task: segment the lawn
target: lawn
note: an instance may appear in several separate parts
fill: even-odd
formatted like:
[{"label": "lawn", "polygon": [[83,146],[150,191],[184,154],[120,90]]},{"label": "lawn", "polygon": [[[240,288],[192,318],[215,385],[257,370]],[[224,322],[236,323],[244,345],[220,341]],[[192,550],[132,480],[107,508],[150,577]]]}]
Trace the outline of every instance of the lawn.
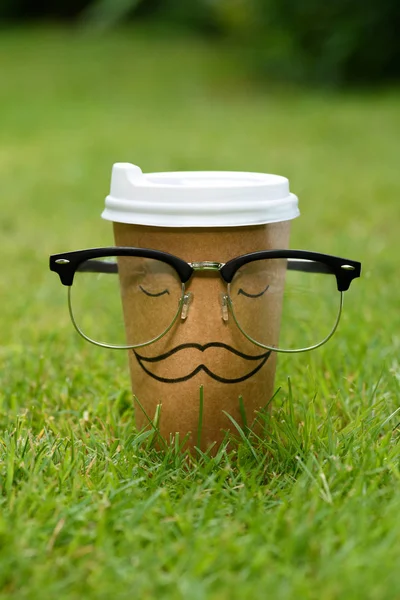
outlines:
[{"label": "lawn", "polygon": [[[0,487],[0,598],[183,598],[215,600],[254,598],[382,599],[399,597],[400,526],[399,467],[400,376],[399,173],[400,90],[372,91],[337,95],[252,82],[239,64],[235,49],[176,34],[136,29],[100,36],[54,28],[0,32],[0,151],[2,270],[0,281]],[[344,315],[337,334],[318,351],[279,358],[273,412],[265,417],[266,441],[243,440],[233,452],[221,447],[216,457],[185,457],[173,446],[162,454],[135,430],[126,354],[99,349],[78,338],[69,321],[65,291],[48,268],[49,253],[113,244],[110,224],[100,219],[114,161],[134,162],[145,171],[214,169],[263,171],[285,175],[300,200],[301,217],[293,223],[291,246],[345,256],[363,262],[362,279],[355,281],[345,299]]]}]

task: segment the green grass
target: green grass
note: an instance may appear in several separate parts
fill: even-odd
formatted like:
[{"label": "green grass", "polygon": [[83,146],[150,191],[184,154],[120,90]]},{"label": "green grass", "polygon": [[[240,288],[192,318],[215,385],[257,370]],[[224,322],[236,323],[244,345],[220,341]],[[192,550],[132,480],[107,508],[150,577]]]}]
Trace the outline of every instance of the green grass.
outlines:
[{"label": "green grass", "polygon": [[[253,85],[241,70],[233,50],[190,38],[137,30],[95,38],[67,30],[44,29],[32,31],[2,31],[0,41],[0,153],[2,264],[0,283],[0,431],[0,598],[182,598],[224,600],[249,598],[382,599],[399,597],[400,519],[399,481],[400,271],[398,136],[400,91],[332,96],[304,90]],[[126,356],[90,346],[77,338],[69,322],[64,290],[47,266],[49,253],[112,243],[111,227],[99,218],[113,161],[135,162],[145,171],[212,169],[251,170],[286,174],[300,200],[302,217],[293,223],[291,246],[338,254],[363,261],[363,274],[346,297],[344,316],[337,335],[321,350],[279,359],[273,413],[261,417],[267,434],[261,440],[250,434],[233,452],[222,446],[216,456],[185,457],[174,444],[164,453],[158,452],[146,435],[135,432]]]}]

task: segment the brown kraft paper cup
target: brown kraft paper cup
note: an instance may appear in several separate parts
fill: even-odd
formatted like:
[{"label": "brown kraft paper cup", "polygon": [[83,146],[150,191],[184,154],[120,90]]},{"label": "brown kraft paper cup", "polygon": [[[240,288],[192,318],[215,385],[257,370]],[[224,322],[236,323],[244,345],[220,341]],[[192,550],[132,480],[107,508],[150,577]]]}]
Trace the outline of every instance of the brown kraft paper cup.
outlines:
[{"label": "brown kraft paper cup", "polygon": [[[136,403],[136,421],[138,429],[146,427],[156,414],[157,406],[162,405],[158,427],[161,435],[168,440],[179,431],[180,440],[188,436],[187,447],[197,446],[200,414],[200,386],[203,386],[203,408],[200,446],[203,450],[223,440],[227,430],[233,430],[234,426],[225,412],[243,427],[239,398],[241,397],[248,425],[252,424],[259,410],[268,404],[274,392],[274,381],[276,365],[276,352],[271,352],[250,342],[239,330],[229,310],[228,322],[222,319],[221,294],[226,292],[226,285],[217,271],[196,272],[186,285],[186,292],[193,293],[186,320],[178,318],[166,335],[153,344],[128,351],[133,394],[140,404]],[[289,247],[290,220],[260,225],[225,227],[159,227],[113,222],[116,246],[147,248],[168,252],[188,262],[213,261],[224,263],[233,258],[250,252]],[[278,339],[283,295],[274,294],[262,315],[252,314],[248,318],[267,319],[274,339]],[[135,309],[125,298],[124,290],[129,284],[123,269],[120,274],[125,324],[128,329]],[[281,275],[283,294],[284,278],[283,271]]]}]

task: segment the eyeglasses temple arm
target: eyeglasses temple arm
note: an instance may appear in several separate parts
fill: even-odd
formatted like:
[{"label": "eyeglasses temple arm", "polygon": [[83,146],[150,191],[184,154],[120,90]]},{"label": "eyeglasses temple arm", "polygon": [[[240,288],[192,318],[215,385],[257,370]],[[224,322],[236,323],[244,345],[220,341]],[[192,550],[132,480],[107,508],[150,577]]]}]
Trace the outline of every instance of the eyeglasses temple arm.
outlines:
[{"label": "eyeglasses temple arm", "polygon": [[310,261],[301,259],[287,259],[287,269],[293,271],[309,272],[316,273],[320,273],[333,274],[332,270],[328,266],[323,263],[314,261]]},{"label": "eyeglasses temple arm", "polygon": [[97,260],[89,259],[79,265],[77,269],[77,272],[104,273],[118,273],[118,265],[116,262],[112,262]]}]

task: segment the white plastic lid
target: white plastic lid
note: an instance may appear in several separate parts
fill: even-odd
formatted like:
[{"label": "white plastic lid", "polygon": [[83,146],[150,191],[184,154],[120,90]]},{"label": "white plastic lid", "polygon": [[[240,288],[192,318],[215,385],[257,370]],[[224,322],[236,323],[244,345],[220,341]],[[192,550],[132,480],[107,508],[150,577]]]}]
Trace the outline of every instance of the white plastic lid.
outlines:
[{"label": "white plastic lid", "polygon": [[300,215],[297,197],[289,191],[289,183],[287,178],[277,175],[248,172],[208,171],[151,173],[144,174],[139,167],[129,163],[117,163],[113,165],[110,194],[106,198],[102,218],[115,222],[142,225],[166,227],[228,227],[264,224],[290,220]]}]

